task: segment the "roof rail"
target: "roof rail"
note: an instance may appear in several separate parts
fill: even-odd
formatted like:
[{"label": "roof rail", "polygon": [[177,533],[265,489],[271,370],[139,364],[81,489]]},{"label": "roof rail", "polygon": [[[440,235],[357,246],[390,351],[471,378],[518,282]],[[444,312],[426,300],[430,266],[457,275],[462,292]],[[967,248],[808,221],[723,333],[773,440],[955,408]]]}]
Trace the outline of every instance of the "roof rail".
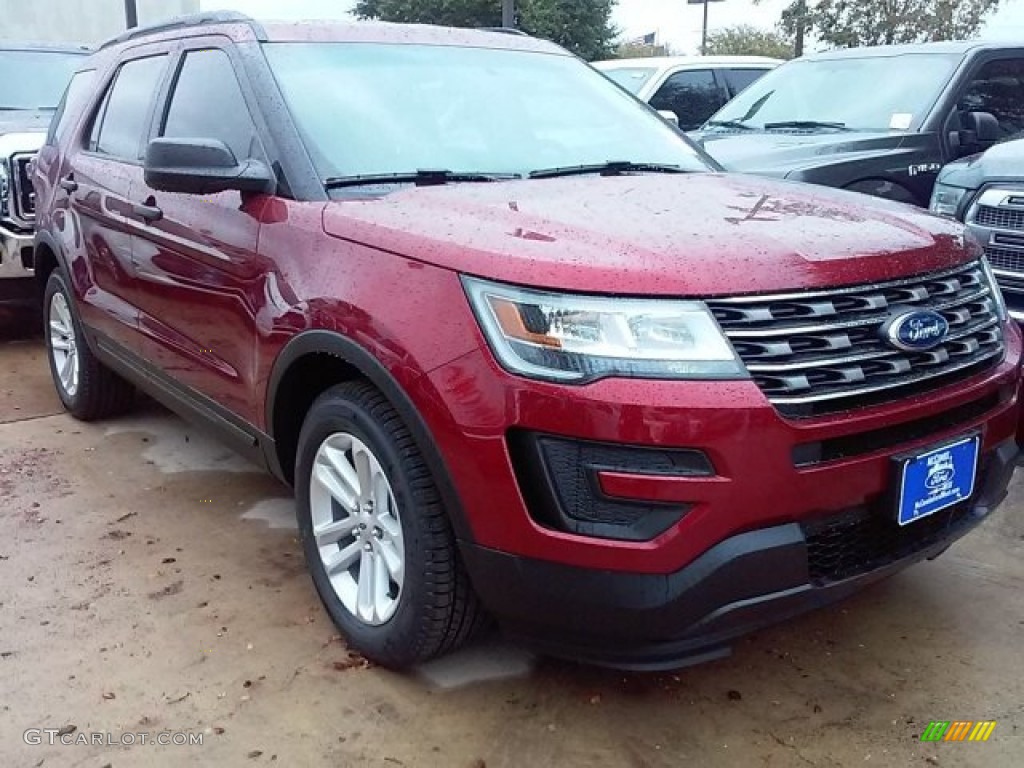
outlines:
[{"label": "roof rail", "polygon": [[133,28],[107,40],[97,48],[100,50],[132,40],[167,31],[178,29],[187,29],[204,25],[234,23],[243,23],[249,25],[259,40],[264,41],[268,38],[262,26],[251,17],[244,14],[232,11],[216,11],[211,12],[178,16],[163,22]]},{"label": "roof rail", "polygon": [[519,29],[510,27],[484,27],[480,30],[485,31],[528,37],[530,36],[526,33]]}]

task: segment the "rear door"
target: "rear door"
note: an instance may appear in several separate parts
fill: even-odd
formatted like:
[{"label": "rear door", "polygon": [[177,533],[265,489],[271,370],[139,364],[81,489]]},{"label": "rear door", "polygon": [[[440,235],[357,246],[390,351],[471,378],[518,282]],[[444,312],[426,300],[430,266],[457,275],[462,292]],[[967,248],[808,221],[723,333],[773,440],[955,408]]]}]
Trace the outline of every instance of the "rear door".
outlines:
[{"label": "rear door", "polygon": [[[266,264],[257,255],[261,211],[270,197],[231,191],[203,196],[162,192],[148,187],[143,180],[134,192],[135,203],[151,213],[133,247],[139,290],[139,324],[146,359],[172,374],[174,380],[254,424],[262,418],[253,395],[257,317],[264,297],[263,280]],[[252,157],[267,161],[255,122],[255,99],[230,50],[212,41],[193,41],[174,61],[175,74],[153,130],[154,136],[223,140],[240,162]]]},{"label": "rear door", "polygon": [[700,127],[728,101],[728,96],[723,84],[719,82],[713,68],[680,70],[670,75],[650,99],[649,103],[654,109],[672,111],[677,115],[680,128],[685,131],[694,130]]},{"label": "rear door", "polygon": [[146,134],[155,97],[166,71],[168,56],[161,54],[126,61],[118,68],[90,117],[81,139],[68,147],[66,161],[60,169],[53,193],[60,204],[64,195],[72,221],[61,229],[65,252],[70,255],[75,285],[86,287],[84,295],[78,298],[85,323],[126,348],[136,348],[137,313],[134,304],[134,270],[132,262],[132,233],[136,226],[132,213],[133,180],[140,171],[142,143]]}]

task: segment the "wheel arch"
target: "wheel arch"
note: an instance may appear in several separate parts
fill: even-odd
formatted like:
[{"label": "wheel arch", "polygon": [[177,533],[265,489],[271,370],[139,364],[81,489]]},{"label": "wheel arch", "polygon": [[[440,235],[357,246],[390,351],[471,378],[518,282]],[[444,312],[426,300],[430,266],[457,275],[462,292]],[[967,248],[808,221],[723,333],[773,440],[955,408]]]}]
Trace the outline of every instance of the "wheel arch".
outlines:
[{"label": "wheel arch", "polygon": [[312,330],[301,333],[290,340],[276,358],[267,383],[265,405],[265,425],[274,445],[274,455],[267,457],[274,473],[290,485],[294,485],[295,464],[299,433],[308,410],[319,395],[328,388],[344,381],[363,379],[375,386],[397,411],[412,435],[437,484],[457,538],[471,541],[471,531],[446,464],[426,423],[406,391],[387,368],[370,352],[351,339],[335,331]]}]

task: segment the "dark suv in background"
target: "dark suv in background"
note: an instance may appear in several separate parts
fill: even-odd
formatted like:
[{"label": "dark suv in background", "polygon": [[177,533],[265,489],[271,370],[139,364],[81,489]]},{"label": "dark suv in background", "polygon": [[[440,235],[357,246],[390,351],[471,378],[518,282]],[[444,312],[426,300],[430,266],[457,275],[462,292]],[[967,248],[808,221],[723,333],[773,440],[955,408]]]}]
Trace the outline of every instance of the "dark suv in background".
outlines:
[{"label": "dark suv in background", "polygon": [[835,599],[943,549],[985,519],[1004,497],[1015,463],[1021,344],[987,264],[956,223],[862,195],[717,172],[713,162],[651,110],[567,51],[525,36],[423,26],[263,24],[232,14],[210,14],[131,32],[103,46],[77,73],[38,164],[37,277],[45,287],[48,357],[58,395],[74,416],[92,420],[127,408],[136,386],[207,426],[295,487],[302,542],[316,589],[353,649],[398,668],[453,649],[470,637],[486,612],[543,650],[620,666],[669,666],[722,653],[735,636]]},{"label": "dark suv in background", "polygon": [[927,207],[938,171],[947,163],[1024,134],[1024,45],[992,41],[969,41],[837,50],[808,56],[785,64],[757,81],[717,113],[695,137],[710,154],[728,170],[761,174],[851,190]]}]

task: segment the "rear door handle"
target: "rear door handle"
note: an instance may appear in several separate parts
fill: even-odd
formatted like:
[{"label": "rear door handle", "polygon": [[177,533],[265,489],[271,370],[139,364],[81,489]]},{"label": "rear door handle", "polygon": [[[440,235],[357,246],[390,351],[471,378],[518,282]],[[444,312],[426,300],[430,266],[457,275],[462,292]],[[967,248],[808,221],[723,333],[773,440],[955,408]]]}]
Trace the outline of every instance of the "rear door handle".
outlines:
[{"label": "rear door handle", "polygon": [[162,210],[158,207],[153,205],[137,204],[132,204],[132,213],[136,216],[148,222],[155,222],[161,220],[163,216]]},{"label": "rear door handle", "polygon": [[60,187],[66,191],[72,193],[78,190],[79,186],[72,175],[69,175],[59,181]]}]

